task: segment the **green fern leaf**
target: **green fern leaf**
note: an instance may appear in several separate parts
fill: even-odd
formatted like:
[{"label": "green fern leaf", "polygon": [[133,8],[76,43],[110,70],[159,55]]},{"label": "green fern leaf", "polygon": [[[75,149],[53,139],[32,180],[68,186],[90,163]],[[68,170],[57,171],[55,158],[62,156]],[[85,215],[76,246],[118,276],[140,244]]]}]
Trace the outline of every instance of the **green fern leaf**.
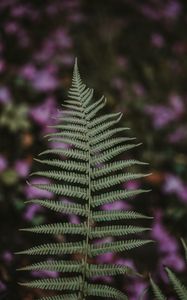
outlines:
[{"label": "green fern leaf", "polygon": [[89,270],[89,277],[96,276],[109,276],[118,275],[122,274],[133,275],[137,274],[134,270],[129,267],[121,265],[105,264],[100,265],[92,264],[91,263]]},{"label": "green fern leaf", "polygon": [[[105,204],[112,203],[118,200],[123,200],[148,191],[143,189],[131,190],[119,189],[117,185],[129,180],[139,179],[146,175],[140,173],[124,172],[124,168],[144,164],[136,160],[123,160],[112,161],[119,155],[141,144],[129,144],[134,138],[120,136],[130,128],[115,127],[121,121],[122,113],[116,113],[99,116],[106,102],[105,96],[93,102],[93,89],[88,88],[82,81],[79,72],[77,62],[75,62],[71,87],[64,105],[65,109],[60,113],[54,126],[55,131],[46,135],[47,140],[65,143],[70,148],[61,147],[45,150],[39,155],[48,155],[43,159],[35,159],[45,167],[31,175],[48,178],[52,181],[48,184],[40,183],[31,185],[39,189],[51,192],[58,196],[56,201],[49,199],[33,199],[27,202],[38,204],[53,211],[65,214],[72,214],[80,216],[80,224],[63,223],[63,220],[59,223],[41,225],[30,228],[26,228],[21,230],[35,233],[53,235],[55,239],[59,239],[60,243],[53,243],[41,244],[17,253],[25,255],[47,256],[45,260],[23,267],[22,270],[49,270],[71,274],[70,278],[65,278],[61,273],[59,278],[36,280],[22,284],[29,287],[64,291],[65,294],[40,298],[44,300],[86,300],[93,297],[101,297],[125,300],[128,298],[123,293],[109,286],[89,283],[93,276],[99,276],[125,274],[136,274],[130,268],[118,265],[95,265],[93,257],[103,253],[127,251],[149,243],[149,240],[134,239],[130,240],[125,239],[126,235],[139,233],[149,230],[148,226],[116,225],[111,222],[117,220],[137,220],[149,218],[141,214],[130,211],[102,211],[99,206]],[[99,244],[94,243],[93,239],[100,238],[108,236],[119,239],[110,243],[99,242]],[[101,226],[100,222],[109,222],[113,225]],[[70,198],[68,203],[60,199],[65,197]],[[65,243],[59,235],[65,235]],[[49,255],[52,260],[46,260]],[[72,294],[73,290],[78,292]],[[75,238],[74,242],[70,241]]]},{"label": "green fern leaf", "polygon": [[87,161],[87,155],[85,151],[83,151],[75,149],[71,150],[67,150],[62,148],[59,148],[55,149],[51,149],[44,151],[41,153],[40,154],[40,155],[51,154],[56,154],[65,156],[75,159],[79,159],[85,161]]},{"label": "green fern leaf", "polygon": [[149,190],[137,189],[135,190],[120,190],[112,192],[102,193],[104,194],[98,195],[93,197],[93,202],[91,203],[92,207],[100,206],[100,205],[108,203],[111,203],[117,200],[123,200],[128,198],[133,197],[137,195],[142,193],[149,192]]},{"label": "green fern leaf", "polygon": [[167,300],[165,296],[163,294],[160,289],[155,283],[152,279],[151,277],[150,280],[151,284],[153,291],[153,292],[156,298],[156,300]]},{"label": "green fern leaf", "polygon": [[87,170],[87,164],[82,162],[77,162],[69,160],[68,161],[64,160],[46,160],[34,159],[38,162],[42,164],[47,165],[54,167],[58,167],[58,168],[70,171],[75,171],[85,173]]},{"label": "green fern leaf", "polygon": [[187,289],[180,281],[172,271],[168,268],[166,268],[166,271],[168,275],[169,279],[173,286],[180,300],[186,300],[187,298]]},{"label": "green fern leaf", "polygon": [[67,261],[57,260],[55,261],[45,261],[37,263],[18,269],[20,271],[34,270],[38,271],[43,270],[55,271],[62,272],[81,272],[82,270],[82,263],[74,261]]},{"label": "green fern leaf", "polygon": [[93,170],[92,177],[94,178],[109,174],[113,172],[115,172],[123,169],[129,167],[136,165],[147,165],[147,163],[145,163],[135,160],[122,160],[114,162],[113,162],[100,167],[101,168],[94,168]]},{"label": "green fern leaf", "polygon": [[92,128],[92,129],[101,124],[111,120],[111,118],[116,118],[116,117],[118,118],[121,114],[121,112],[116,113],[110,114],[100,116],[95,118],[96,119],[91,120],[89,124],[90,128]]},{"label": "green fern leaf", "polygon": [[141,174],[125,173],[127,174],[122,174],[105,177],[100,179],[94,180],[92,189],[93,191],[97,191],[117,185],[121,183],[145,177],[145,176],[149,176],[151,174]]},{"label": "green fern leaf", "polygon": [[32,184],[32,186],[42,190],[44,190],[55,193],[55,194],[64,196],[75,197],[87,200],[88,199],[87,190],[88,189],[77,187],[78,186],[73,186],[63,185],[63,186],[59,184]]},{"label": "green fern leaf", "polygon": [[36,233],[51,234],[55,235],[60,234],[75,234],[86,235],[86,228],[84,224],[77,224],[61,223],[58,223],[54,224],[49,224],[36,226],[32,228],[28,228],[20,229],[22,231],[26,231]]},{"label": "green fern leaf", "polygon": [[15,253],[17,254],[36,255],[56,255],[67,254],[80,253],[84,253],[85,251],[85,246],[84,242],[70,242],[68,243],[55,243],[45,244],[38,246],[33,247],[29,249],[19,252]]},{"label": "green fern leaf", "polygon": [[20,285],[28,287],[44,289],[55,290],[73,290],[75,291],[80,289],[81,283],[81,277],[76,277],[72,278],[60,278],[50,279],[52,278],[46,279],[36,280],[29,282],[24,283],[20,283]]},{"label": "green fern leaf", "polygon": [[33,199],[33,200],[26,201],[29,203],[33,203],[38,204],[45,207],[55,211],[58,212],[60,212],[66,214],[74,214],[80,216],[87,216],[87,212],[88,210],[86,206],[80,204],[72,203],[70,204],[64,203],[60,201],[42,200],[37,199]]},{"label": "green fern leaf", "polygon": [[113,225],[109,226],[104,226],[96,227],[92,230],[90,234],[90,238],[98,238],[114,236],[123,236],[131,234],[136,234],[145,231],[150,230],[150,228],[131,226],[116,225]]},{"label": "green fern leaf", "polygon": [[62,295],[49,297],[43,297],[37,300],[78,300],[78,296],[75,294],[66,294]]},{"label": "green fern leaf", "polygon": [[120,137],[116,138],[110,139],[98,144],[99,145],[93,146],[93,152],[92,152],[93,154],[104,151],[105,150],[107,150],[115,146],[124,142],[130,141],[136,139],[134,138],[127,138],[123,137],[119,138]]},{"label": "green fern leaf", "polygon": [[114,253],[121,252],[127,250],[127,251],[144,245],[153,241],[149,240],[130,240],[128,241],[119,241],[108,243],[101,243],[94,245],[92,245],[90,250],[91,256],[94,256],[99,255],[105,253],[116,252]]},{"label": "green fern leaf", "polygon": [[91,162],[93,167],[96,164],[100,164],[111,160],[112,159],[125,151],[132,149],[140,145],[141,144],[131,144],[124,146],[119,146],[105,151],[104,150],[100,156],[100,154],[95,155]]},{"label": "green fern leaf", "polygon": [[64,181],[70,182],[75,184],[76,183],[84,185],[86,185],[88,177],[85,175],[81,175],[77,176],[77,173],[72,172],[68,172],[64,171],[63,173],[59,171],[38,171],[40,172],[35,172],[30,175],[31,176],[35,175],[38,176],[54,179],[61,181],[63,180]]},{"label": "green fern leaf", "polygon": [[137,219],[150,219],[151,217],[146,216],[136,212],[132,211],[119,211],[114,210],[110,211],[101,211],[93,212],[92,215],[92,219],[96,222],[110,221],[124,219],[128,220]]},{"label": "green fern leaf", "polygon": [[117,290],[111,287],[105,285],[93,284],[88,284],[88,295],[93,296],[99,297],[103,297],[107,299],[110,298],[120,300],[128,300],[127,296],[124,295],[124,294]]}]

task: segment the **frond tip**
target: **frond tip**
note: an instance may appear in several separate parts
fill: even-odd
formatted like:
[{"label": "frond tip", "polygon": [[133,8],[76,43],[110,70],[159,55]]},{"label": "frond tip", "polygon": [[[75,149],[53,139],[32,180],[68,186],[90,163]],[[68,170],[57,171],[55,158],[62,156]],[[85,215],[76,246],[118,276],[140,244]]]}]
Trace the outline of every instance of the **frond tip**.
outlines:
[{"label": "frond tip", "polygon": [[[110,264],[96,264],[95,257],[104,253],[115,253],[129,251],[152,242],[151,240],[141,238],[141,233],[151,230],[149,224],[142,226],[138,223],[143,219],[145,223],[151,218],[135,211],[103,210],[105,205],[111,204],[118,200],[122,201],[150,191],[145,189],[123,189],[123,183],[149,176],[148,172],[136,171],[141,167],[147,164],[135,159],[118,158],[123,154],[128,152],[142,144],[134,142],[135,138],[125,135],[129,127],[119,126],[122,119],[122,113],[102,114],[107,99],[103,96],[94,101],[94,91],[83,83],[79,71],[77,59],[75,59],[72,82],[68,94],[68,98],[62,106],[63,110],[57,119],[57,123],[50,127],[54,130],[45,136],[50,142],[57,142],[60,146],[45,150],[39,154],[39,159],[35,159],[42,168],[30,174],[47,180],[47,184],[43,181],[29,184],[34,188],[44,191],[43,196],[48,192],[54,196],[56,200],[43,198],[37,199],[30,199],[27,203],[39,205],[58,214],[60,220],[50,224],[44,224],[20,230],[34,234],[49,235],[53,236],[53,242],[38,245],[16,253],[22,255],[29,255],[45,258],[17,270],[22,271],[50,271],[56,271],[59,278],[46,278],[34,280],[30,282],[19,283],[23,286],[32,288],[52,290],[60,292],[59,296],[50,296],[41,298],[40,300],[87,300],[100,297],[107,299],[128,300],[127,296],[119,290],[107,285],[91,283],[93,277],[102,276],[127,275],[140,275],[133,270],[126,266]],[[76,224],[64,222],[64,214],[76,216]],[[111,242],[103,242],[104,237],[112,237]]]}]

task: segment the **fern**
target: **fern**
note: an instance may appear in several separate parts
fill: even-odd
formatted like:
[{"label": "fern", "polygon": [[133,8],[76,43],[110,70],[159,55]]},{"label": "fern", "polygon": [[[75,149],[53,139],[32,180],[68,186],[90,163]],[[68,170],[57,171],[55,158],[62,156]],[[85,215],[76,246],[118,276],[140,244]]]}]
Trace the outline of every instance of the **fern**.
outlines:
[{"label": "fern", "polygon": [[[173,272],[167,267],[166,266],[165,270],[168,276],[169,280],[173,287],[177,295],[179,300],[187,300],[187,287],[185,287]],[[150,281],[153,291],[154,294],[157,300],[165,300],[167,299],[162,292],[158,286],[153,280],[151,277]],[[187,248],[187,246],[184,240],[182,239],[181,239],[184,249],[185,253],[185,257],[187,258],[186,254]]]},{"label": "fern", "polygon": [[[66,109],[63,113],[63,118],[59,117],[60,124],[52,127],[59,131],[47,135],[49,140],[62,141],[73,147],[66,149],[61,148],[53,149],[48,149],[40,154],[45,159],[35,159],[40,165],[49,166],[50,170],[43,170],[31,174],[48,178],[53,181],[49,184],[32,184],[36,188],[46,190],[60,196],[69,197],[73,202],[68,203],[58,200],[54,201],[45,199],[33,199],[27,202],[38,204],[53,211],[68,214],[74,214],[82,218],[81,224],[59,223],[42,225],[31,228],[26,228],[21,230],[41,234],[57,235],[62,234],[77,236],[76,241],[42,244],[20,252],[18,254],[35,255],[39,257],[45,255],[57,255],[59,259],[52,261],[43,260],[19,270],[49,270],[61,272],[62,276],[57,279],[41,279],[21,284],[28,287],[62,291],[62,295],[42,298],[42,300],[72,300],[76,299],[81,300],[87,299],[91,296],[118,299],[128,299],[125,295],[114,288],[106,285],[91,283],[92,276],[97,276],[125,274],[134,274],[133,270],[125,266],[117,265],[97,265],[93,263],[93,257],[108,252],[124,252],[147,244],[151,240],[143,240],[132,236],[150,229],[149,228],[130,225],[115,225],[110,223],[118,220],[130,220],[147,219],[148,217],[139,213],[131,211],[102,211],[101,205],[114,202],[119,199],[123,200],[148,191],[143,189],[131,190],[125,190],[120,187],[122,183],[146,176],[147,174],[124,172],[124,169],[145,164],[136,160],[119,160],[113,161],[117,156],[138,146],[140,144],[129,143],[135,138],[120,137],[120,133],[125,132],[128,128],[114,127],[120,121],[122,114],[99,115],[106,102],[104,97],[92,103],[93,89],[87,88],[83,83],[79,74],[77,63],[75,61],[72,83],[69,93],[69,98],[65,105]],[[122,237],[122,240],[115,240],[105,243],[94,243],[95,238],[112,237]],[[72,257],[69,261],[63,258],[63,254],[80,254],[80,261]],[[70,273],[70,277],[65,277],[62,273]],[[130,236],[130,238],[124,240],[124,236]],[[72,294],[67,294],[68,290]]]}]

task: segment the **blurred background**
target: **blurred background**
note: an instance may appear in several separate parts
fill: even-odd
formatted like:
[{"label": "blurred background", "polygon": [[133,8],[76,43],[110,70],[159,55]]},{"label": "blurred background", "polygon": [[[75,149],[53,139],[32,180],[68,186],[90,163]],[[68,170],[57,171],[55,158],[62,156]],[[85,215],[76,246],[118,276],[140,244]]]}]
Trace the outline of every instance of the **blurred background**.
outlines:
[{"label": "blurred background", "polygon": [[[46,223],[56,219],[50,212],[35,205],[26,205],[24,201],[40,196],[40,192],[25,184],[29,174],[38,168],[37,163],[32,160],[48,146],[46,139],[41,138],[50,131],[47,125],[54,124],[58,110],[66,97],[71,82],[72,70],[75,56],[78,57],[81,74],[87,85],[94,88],[99,96],[104,93],[108,99],[107,112],[123,111],[124,115],[122,124],[131,127],[131,136],[136,136],[138,141],[144,144],[134,152],[137,159],[151,163],[145,170],[154,173],[142,182],[130,182],[129,186],[145,185],[152,189],[151,193],[132,200],[127,206],[154,217],[151,225],[153,229],[151,236],[156,242],[151,246],[136,251],[136,255],[107,255],[102,258],[102,262],[116,262],[125,263],[135,268],[144,275],[141,279],[119,277],[113,284],[129,292],[129,300],[136,300],[148,286],[148,276],[150,272],[171,299],[175,299],[169,285],[162,265],[168,265],[187,284],[186,268],[180,238],[187,236],[187,171],[187,33],[187,2],[183,0],[152,0],[148,1],[128,0],[89,1],[83,0],[64,0],[42,1],[0,0],[0,7],[0,299],[32,300],[40,296],[45,296],[44,292],[37,290],[29,290],[18,286],[17,282],[25,280],[29,276],[36,279],[38,275],[34,271],[29,275],[16,272],[16,268],[30,263],[29,258],[15,256],[14,252],[24,249],[37,243],[36,238],[19,232],[18,228]],[[56,272],[44,273],[39,276],[58,277]],[[144,299],[154,299],[149,289]],[[124,207],[119,201],[118,207]],[[103,278],[108,282],[112,278]],[[41,195],[50,198],[49,194]]]}]

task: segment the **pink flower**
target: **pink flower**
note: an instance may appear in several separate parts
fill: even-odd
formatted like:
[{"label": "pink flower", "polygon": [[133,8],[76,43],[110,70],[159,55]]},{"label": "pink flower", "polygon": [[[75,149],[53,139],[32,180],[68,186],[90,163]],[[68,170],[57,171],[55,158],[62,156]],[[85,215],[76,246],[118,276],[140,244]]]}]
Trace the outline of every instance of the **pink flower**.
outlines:
[{"label": "pink flower", "polygon": [[30,169],[30,166],[28,162],[24,160],[19,160],[15,162],[15,167],[14,165],[15,170],[19,176],[24,178],[27,177]]},{"label": "pink flower", "polygon": [[24,219],[28,221],[32,221],[36,213],[37,213],[43,210],[43,208],[39,205],[35,204],[31,204],[27,206],[24,212],[23,217]]},{"label": "pink flower", "polygon": [[151,44],[157,48],[161,48],[163,47],[165,43],[164,39],[162,35],[158,33],[153,33],[151,37]]},{"label": "pink flower", "polygon": [[49,125],[49,120],[51,121],[50,124],[54,123],[54,121],[53,116],[54,118],[57,114],[57,105],[55,99],[51,97],[48,97],[43,103],[38,105],[31,109],[30,114],[30,115],[33,119],[36,122],[40,125],[42,126],[46,126]]},{"label": "pink flower", "polygon": [[0,155],[0,172],[4,171],[7,167],[7,162],[6,158],[2,155]]},{"label": "pink flower", "polygon": [[39,197],[46,198],[51,198],[53,197],[53,193],[45,190],[39,189],[33,186],[32,185],[33,184],[48,184],[51,182],[47,179],[43,178],[37,178],[30,180],[31,185],[29,185],[26,186],[25,191],[26,196],[30,199]]},{"label": "pink flower", "polygon": [[180,178],[172,174],[166,174],[164,183],[163,187],[163,191],[167,194],[172,194],[172,193],[176,195],[182,202],[187,203],[187,187],[182,181]]},{"label": "pink flower", "polygon": [[6,86],[0,86],[0,103],[6,104],[6,103],[10,102],[11,98],[11,96],[10,92]]}]

